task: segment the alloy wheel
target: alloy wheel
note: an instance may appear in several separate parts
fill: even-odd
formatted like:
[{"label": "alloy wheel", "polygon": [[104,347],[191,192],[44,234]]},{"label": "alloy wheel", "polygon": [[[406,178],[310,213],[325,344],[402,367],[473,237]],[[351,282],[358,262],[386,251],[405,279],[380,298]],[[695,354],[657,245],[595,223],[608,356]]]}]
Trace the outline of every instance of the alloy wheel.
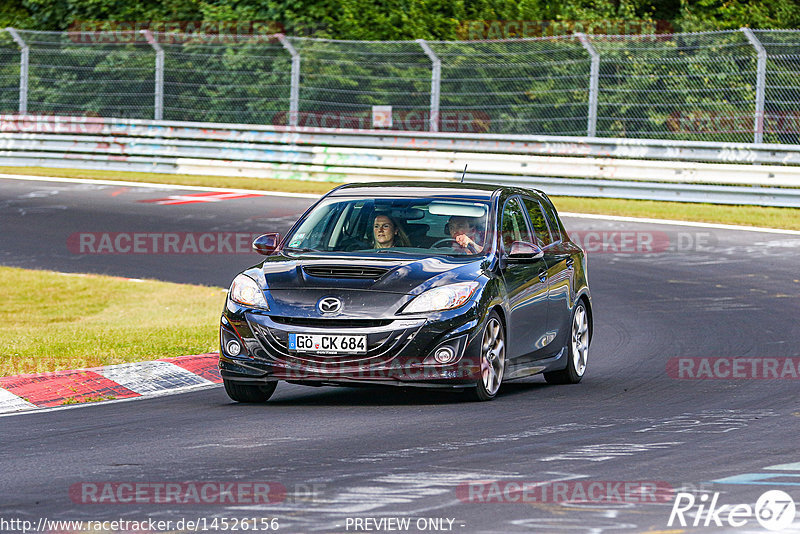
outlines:
[{"label": "alloy wheel", "polygon": [[502,379],[505,362],[505,347],[503,329],[502,325],[496,317],[491,317],[488,322],[483,335],[481,354],[481,370],[484,388],[490,396],[494,396],[499,389]]},{"label": "alloy wheel", "polygon": [[588,353],[588,318],[584,307],[581,303],[576,310],[573,319],[571,340],[572,348],[573,366],[578,377],[583,376],[586,368]]}]

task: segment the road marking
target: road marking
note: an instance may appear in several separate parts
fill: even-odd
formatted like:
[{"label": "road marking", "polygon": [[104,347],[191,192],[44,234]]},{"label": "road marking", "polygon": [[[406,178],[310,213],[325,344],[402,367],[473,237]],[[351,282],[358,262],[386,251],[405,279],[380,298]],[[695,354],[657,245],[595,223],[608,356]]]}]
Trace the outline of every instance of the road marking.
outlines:
[{"label": "road marking", "polygon": [[160,205],[178,205],[198,203],[220,202],[220,201],[255,197],[259,197],[263,195],[249,193],[227,192],[215,192],[203,192],[190,195],[171,195],[165,198],[138,200],[141,203],[154,203]]},{"label": "road marking", "polygon": [[216,188],[200,186],[182,185],[142,182],[136,182],[112,180],[84,179],[74,178],[22,175],[0,174],[0,179],[7,179],[25,181],[34,181],[98,185],[121,186],[157,189],[169,190],[192,191],[231,192],[254,194],[262,196],[288,197],[293,198],[319,199],[322,195],[306,193],[297,193],[242,189],[230,188]]},{"label": "road marking", "polygon": [[747,226],[700,222],[633,217],[604,215],[588,214],[565,212],[558,212],[561,217],[569,217],[612,221],[645,223],[669,225],[706,228],[767,233],[774,233],[788,235],[795,235],[800,236],[800,230],[777,229],[773,228]]},{"label": "road marking", "polygon": [[796,471],[800,471],[800,462],[796,462],[794,463],[780,464],[766,467],[763,469],[770,470]]},{"label": "road marking", "polygon": [[132,402],[192,392],[206,389],[221,388],[220,384],[209,383],[207,384],[183,387],[151,393],[146,396],[140,396],[110,400],[94,403],[95,402],[74,404],[47,408],[29,409],[17,409],[16,411],[4,413],[0,412],[0,418],[17,416],[22,415],[35,415],[58,411],[97,407],[112,404]]},{"label": "road marking", "polygon": [[587,445],[569,449],[555,455],[542,457],[537,460],[544,462],[554,461],[568,461],[572,462],[581,461],[601,462],[613,459],[619,457],[629,456],[654,450],[658,450],[670,448],[674,446],[683,444],[683,442],[664,442],[660,443],[646,443],[642,444],[634,443],[611,443]]},{"label": "road marking", "polygon": [[482,437],[465,440],[442,441],[432,444],[422,446],[390,450],[351,457],[343,457],[339,459],[340,462],[355,463],[379,463],[391,458],[406,458],[417,457],[424,454],[438,453],[444,451],[463,450],[469,447],[479,447],[488,445],[503,444],[516,441],[563,432],[583,431],[592,429],[613,427],[613,423],[605,424],[564,423],[560,425],[554,425],[534,428],[518,432],[487,437]]},{"label": "road marking", "polygon": [[[67,183],[82,183],[86,184],[154,188],[168,190],[210,191],[247,193],[268,196],[315,199],[321,198],[321,194],[277,192],[271,191],[228,188],[217,188],[197,186],[106,180],[85,179],[23,175],[0,174],[0,179],[11,179],[23,181],[43,181]],[[719,229],[741,231],[769,233],[800,236],[800,231],[793,230],[697,222],[662,219],[631,217],[577,213],[571,212],[558,212],[563,217],[567,217],[627,222],[631,222]]]},{"label": "road marking", "polygon": [[41,380],[43,375],[19,375],[0,378],[0,386],[38,407],[51,407],[58,406],[69,400],[80,402],[86,402],[92,399],[99,400],[106,400],[110,398],[123,398],[139,396],[137,392],[123,386],[116,382],[105,377],[99,372],[99,368],[90,369],[58,371],[45,374],[46,381]]},{"label": "road marking", "polygon": [[[748,473],[744,474],[719,479],[713,480],[712,483],[728,484],[751,485],[768,485],[772,486],[776,485],[787,486],[800,486],[800,474],[770,473]],[[797,478],[797,482],[788,482],[773,480],[780,478],[787,478]]]},{"label": "road marking", "polygon": [[160,361],[149,361],[102,368],[98,372],[107,378],[139,394],[145,394],[172,388],[209,384],[210,381],[171,363]]},{"label": "road marking", "polygon": [[634,431],[636,433],[652,432],[665,433],[725,433],[745,428],[752,422],[761,418],[780,415],[772,410],[759,410],[738,412],[730,410],[721,410],[719,411],[708,411],[694,414],[688,413],[655,422],[644,428]]},{"label": "road marking", "polygon": [[0,388],[0,412],[1,412],[32,409],[37,407],[35,405],[4,389]]}]

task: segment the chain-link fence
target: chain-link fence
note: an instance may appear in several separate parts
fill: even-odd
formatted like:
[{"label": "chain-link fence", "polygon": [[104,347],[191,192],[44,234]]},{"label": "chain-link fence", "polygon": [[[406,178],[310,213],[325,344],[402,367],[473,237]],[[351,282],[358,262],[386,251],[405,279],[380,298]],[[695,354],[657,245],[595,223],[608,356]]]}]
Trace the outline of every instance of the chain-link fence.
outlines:
[{"label": "chain-link fence", "polygon": [[0,33],[0,112],[111,117],[342,128],[386,128],[395,130],[647,138],[747,142],[800,143],[800,30],[742,30],[690,34],[569,36],[495,41],[340,41],[272,35],[213,35],[109,31],[64,33],[9,30]]}]

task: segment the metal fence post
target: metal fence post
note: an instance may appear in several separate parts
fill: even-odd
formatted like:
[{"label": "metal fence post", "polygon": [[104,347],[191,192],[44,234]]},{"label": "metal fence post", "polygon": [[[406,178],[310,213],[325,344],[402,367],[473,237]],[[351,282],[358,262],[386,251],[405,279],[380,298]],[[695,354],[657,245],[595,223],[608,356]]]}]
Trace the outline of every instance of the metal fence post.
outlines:
[{"label": "metal fence post", "polygon": [[766,61],[767,57],[766,50],[750,28],[740,28],[745,35],[750,43],[757,50],[757,83],[755,109],[754,130],[754,143],[763,143],[764,123],[765,91]]},{"label": "metal fence post", "polygon": [[147,41],[155,51],[156,55],[155,72],[155,91],[154,114],[154,120],[163,120],[164,76],[164,50],[156,40],[150,30],[143,29],[139,31],[145,36]]},{"label": "metal fence post", "polygon": [[432,63],[431,88],[429,131],[434,132],[439,132],[440,96],[441,72],[441,61],[423,38],[416,40]]},{"label": "metal fence post", "polygon": [[584,33],[575,33],[585,50],[589,53],[591,60],[588,109],[587,130],[587,136],[592,137],[596,137],[596,130],[599,90],[599,74],[600,56]]},{"label": "metal fence post", "polygon": [[285,49],[290,53],[292,59],[291,74],[290,99],[289,126],[298,127],[299,117],[299,95],[300,73],[300,65],[301,59],[300,55],[284,34],[276,34],[277,38]]},{"label": "metal fence post", "polygon": [[6,29],[12,37],[15,42],[19,45],[21,50],[20,67],[19,96],[19,105],[18,109],[20,114],[27,113],[28,90],[29,72],[29,47],[14,28],[8,27]]}]

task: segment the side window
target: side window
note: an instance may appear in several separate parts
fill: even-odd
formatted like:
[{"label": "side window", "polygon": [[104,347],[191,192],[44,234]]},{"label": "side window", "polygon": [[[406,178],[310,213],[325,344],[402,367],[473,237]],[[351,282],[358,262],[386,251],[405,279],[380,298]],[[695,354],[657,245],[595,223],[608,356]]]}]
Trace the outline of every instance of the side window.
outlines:
[{"label": "side window", "polygon": [[537,242],[541,247],[545,247],[553,242],[543,211],[538,201],[529,198],[525,198],[524,201],[533,228],[537,238]]},{"label": "side window", "polygon": [[513,198],[506,202],[503,212],[501,229],[504,248],[506,251],[510,250],[513,241],[523,241],[532,242],[525,218],[525,213],[517,198]]},{"label": "side window", "polygon": [[334,223],[338,220],[343,208],[342,202],[325,206],[314,211],[310,217],[304,221],[293,236],[291,241],[288,246],[291,247],[311,248],[321,250],[325,250],[329,249]]},{"label": "side window", "polygon": [[559,241],[563,239],[562,234],[562,229],[555,209],[549,199],[545,198],[541,203],[543,209],[549,225],[554,241]]}]

